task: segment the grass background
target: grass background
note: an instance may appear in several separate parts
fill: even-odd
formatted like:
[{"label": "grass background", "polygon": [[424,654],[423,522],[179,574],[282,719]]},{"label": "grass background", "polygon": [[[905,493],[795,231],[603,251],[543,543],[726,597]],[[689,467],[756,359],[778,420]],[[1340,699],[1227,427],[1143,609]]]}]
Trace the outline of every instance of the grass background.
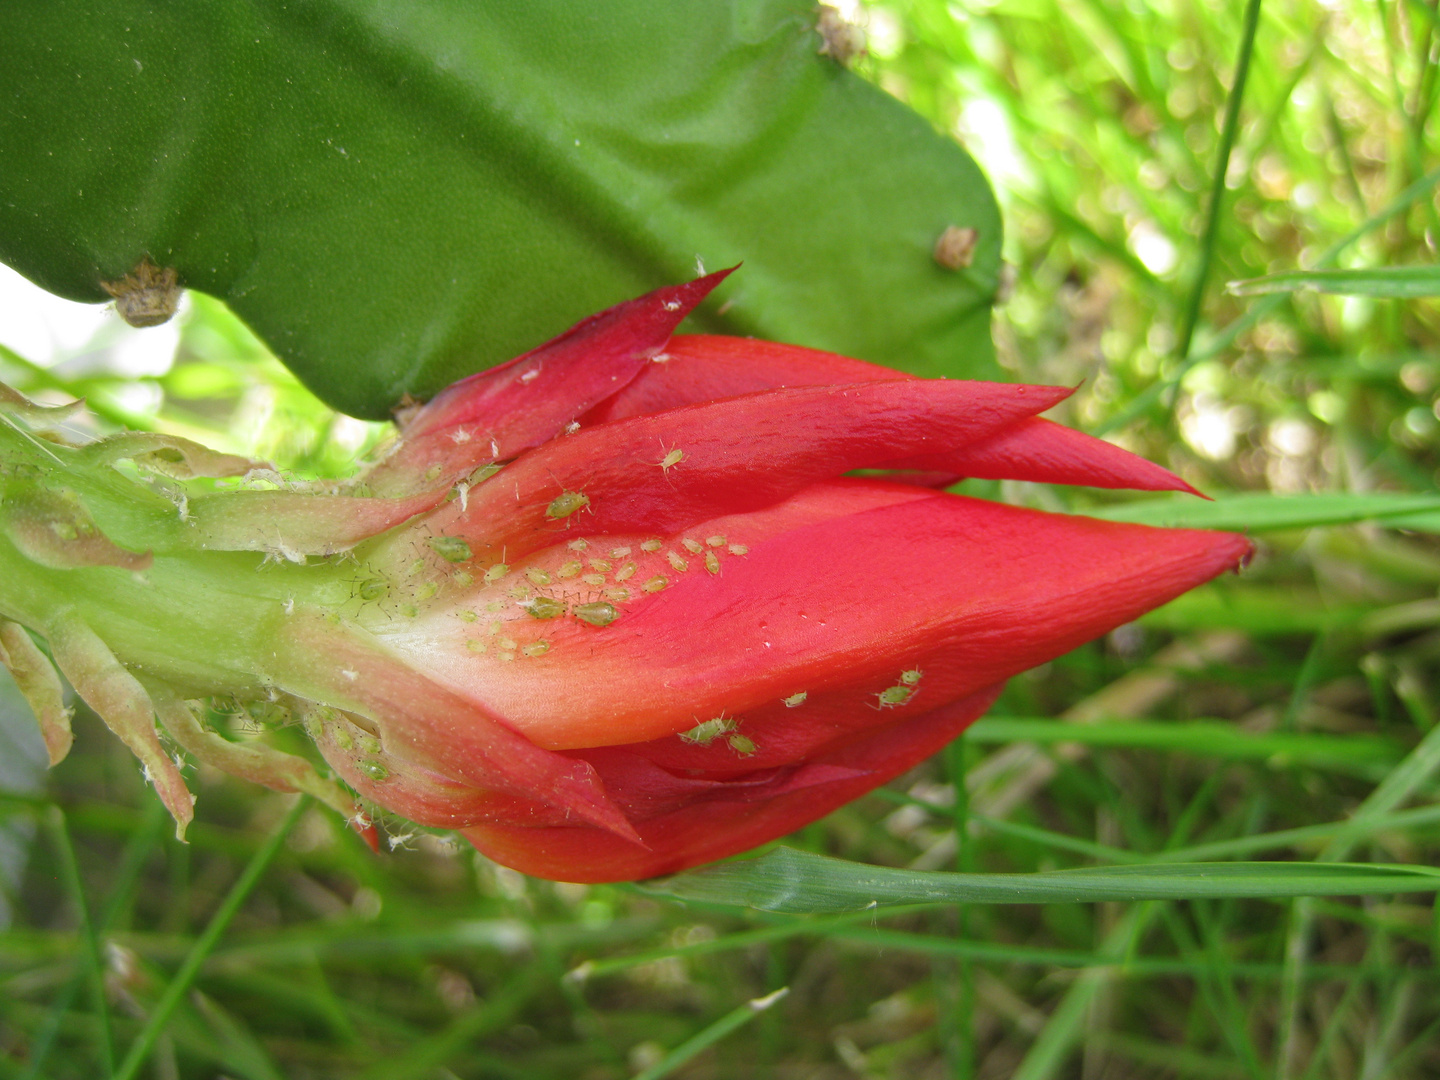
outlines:
[{"label": "grass background", "polygon": [[[1440,766],[1440,500],[1436,290],[1383,271],[1436,262],[1436,6],[1420,0],[1127,0],[913,0],[852,8],[871,45],[855,67],[965,142],[998,186],[1014,289],[994,321],[1002,360],[1017,379],[1084,385],[1056,416],[1166,463],[1219,501],[1189,506],[1013,483],[982,489],[1037,507],[1156,519],[1188,513],[1252,531],[1262,546],[1256,564],[1013,682],[991,715],[942,756],[789,839],[791,847],[889,867],[1010,873],[1134,864],[1159,875],[1184,862],[1264,859],[1434,864],[1440,837],[1435,772]],[[0,949],[0,1077],[280,1078],[973,1077],[1420,1078],[1440,1074],[1436,912],[1427,892],[1289,900],[1217,898],[1136,902],[928,905],[796,916],[626,886],[577,887],[526,880],[441,837],[387,821],[391,851],[374,857],[329,814],[200,768],[192,843],[178,846],[128,753],[82,712],[75,753],[49,776],[28,764],[33,746],[13,723],[1,728],[0,873],[8,881]],[[336,475],[382,432],[326,413],[215,304],[193,297],[172,367],[139,379],[110,362],[124,344],[113,327],[44,368],[12,350],[0,354],[0,377],[28,391],[84,392],[107,420],[160,426],[307,473]],[[1227,282],[1325,265],[1357,272],[1344,296],[1304,290],[1237,296]],[[0,709],[11,722],[26,714],[5,687]]]}]

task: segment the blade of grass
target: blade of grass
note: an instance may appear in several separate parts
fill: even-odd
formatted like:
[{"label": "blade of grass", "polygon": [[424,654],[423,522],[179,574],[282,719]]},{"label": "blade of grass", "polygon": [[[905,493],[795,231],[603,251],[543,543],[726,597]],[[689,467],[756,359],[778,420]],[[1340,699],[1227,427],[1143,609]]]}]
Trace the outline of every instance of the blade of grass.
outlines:
[{"label": "blade of grass", "polygon": [[744,1003],[687,1040],[654,1065],[637,1074],[632,1080],[661,1080],[705,1050],[752,1020],[790,993],[787,987]]},{"label": "blade of grass", "polygon": [[1093,516],[1115,521],[1171,527],[1240,530],[1252,533],[1353,524],[1368,521],[1384,523],[1393,519],[1406,519],[1406,527],[1414,527],[1409,518],[1440,513],[1440,495],[1385,493],[1350,494],[1281,495],[1257,494],[1228,495],[1212,501],[1148,499],[1090,511]]},{"label": "blade of grass", "polygon": [[1405,266],[1367,269],[1288,271],[1227,283],[1227,291],[1234,295],[1249,296],[1310,290],[1325,294],[1404,299],[1426,298],[1440,296],[1440,266]]},{"label": "blade of grass", "polygon": [[1217,242],[1231,157],[1239,124],[1239,115],[1252,59],[1262,0],[1247,0],[1243,18],[1239,53],[1225,110],[1204,225],[1199,246],[1200,261],[1183,312],[1180,330],[1176,342],[1175,355],[1182,362],[1188,357],[1209,280]]},{"label": "blade of grass", "polygon": [[1085,969],[1067,991],[1010,1080],[1045,1080],[1058,1072],[1072,1051],[1078,1031],[1084,1023],[1092,1001],[1113,978],[1112,967],[1130,954],[1153,914],[1155,905],[1143,904],[1130,907],[1103,942],[1099,951],[1103,965]]},{"label": "blade of grass", "polygon": [[358,1076],[366,1080],[403,1080],[434,1075],[440,1068],[462,1053],[468,1045],[490,1033],[510,1025],[545,983],[538,965],[524,965],[483,1001],[470,1008],[444,1028],[411,1044],[401,1053],[378,1060]]},{"label": "blade of grass", "polygon": [[[1405,759],[1369,795],[1321,852],[1319,860],[1344,860],[1362,840],[1364,827],[1376,818],[1391,812],[1414,795],[1440,768],[1440,726],[1431,730]],[[1310,941],[1315,915],[1312,905],[1302,899],[1293,905],[1285,946],[1286,974],[1281,987],[1278,1076],[1283,1080],[1293,1076],[1298,1065],[1299,1043],[1298,1035],[1299,1019]]]},{"label": "blade of grass", "polygon": [[177,1006],[241,905],[267,869],[291,831],[311,802],[310,797],[301,795],[278,827],[255,854],[242,872],[156,1003],[145,1026],[132,1044],[111,1080],[133,1080],[152,1050]]},{"label": "blade of grass", "polygon": [[653,892],[682,899],[699,899],[791,913],[817,913],[863,909],[899,903],[1047,903],[1187,899],[1197,897],[1277,898],[1316,895],[1367,895],[1440,890],[1440,869],[1427,866],[1330,862],[1181,863],[1158,866],[1124,865],[1012,874],[968,874],[909,870],[862,864],[779,846],[759,858],[722,864],[662,879],[647,887]]},{"label": "blade of grass", "polygon": [[1044,718],[986,717],[973,724],[966,737],[980,744],[1001,744],[1028,741],[1044,745],[1073,742],[1085,745],[1189,753],[1209,757],[1264,761],[1320,768],[1333,767],[1347,770],[1362,765],[1392,765],[1404,755],[1402,743],[1384,736],[1362,735],[1348,736],[1280,731],[1257,733],[1239,729],[1231,722],[1198,720],[1170,722],[1111,720],[1089,726]]},{"label": "blade of grass", "polygon": [[[95,933],[97,941],[108,931],[126,901],[145,860],[159,838],[162,825],[168,818],[159,800],[152,800],[144,817],[137,820],[119,861],[120,868],[108,899],[98,918]],[[43,1023],[39,1025],[25,1070],[18,1074],[25,1080],[41,1076],[57,1035],[88,971],[82,966],[57,996]]]},{"label": "blade of grass", "polygon": [[64,813],[58,806],[53,806],[45,813],[45,823],[52,836],[59,859],[62,879],[76,909],[81,941],[82,969],[89,984],[99,1032],[99,1057],[104,1069],[103,1076],[114,1072],[114,1044],[104,983],[104,967],[98,935],[90,917],[77,860]]},{"label": "blade of grass", "polygon": [[[979,1064],[974,1035],[974,1019],[976,991],[973,967],[967,959],[961,958],[956,963],[954,972],[956,987],[952,1038],[947,1045],[951,1059],[951,1072],[956,1080],[969,1080],[977,1074]],[[957,844],[955,867],[958,872],[969,872],[976,869],[969,829],[970,805],[966,776],[971,743],[963,735],[947,745],[945,762],[952,791],[951,823]],[[968,905],[957,905],[954,913],[957,933],[962,939],[971,937],[971,913]]]}]

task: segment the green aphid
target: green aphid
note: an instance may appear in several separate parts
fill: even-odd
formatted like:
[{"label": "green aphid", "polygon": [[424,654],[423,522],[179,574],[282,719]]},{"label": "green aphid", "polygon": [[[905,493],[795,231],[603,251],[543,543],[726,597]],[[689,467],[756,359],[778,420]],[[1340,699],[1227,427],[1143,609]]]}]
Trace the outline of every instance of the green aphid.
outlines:
[{"label": "green aphid", "polygon": [[388,595],[388,583],[382,578],[377,577],[366,580],[359,585],[358,595],[362,601],[376,601]]},{"label": "green aphid", "polygon": [[906,670],[900,674],[900,682],[907,686],[914,686],[919,683],[923,675],[923,671],[919,668]]},{"label": "green aphid", "polygon": [[468,483],[472,485],[480,484],[500,471],[502,467],[501,465],[492,463],[481,467],[472,472],[468,478]]},{"label": "green aphid", "polygon": [[913,686],[896,685],[886,689],[878,694],[880,709],[898,707],[907,703],[915,692]]},{"label": "green aphid", "polygon": [[428,546],[438,555],[445,560],[452,563],[464,562],[472,557],[472,549],[466,540],[460,536],[432,536],[428,541]]},{"label": "green aphid", "polygon": [[795,708],[803,704],[807,699],[808,695],[808,691],[802,691],[782,699],[783,704],[788,708]]},{"label": "green aphid", "polygon": [[680,733],[680,737],[684,742],[698,745],[707,746],[716,738],[735,731],[737,724],[733,719],[722,716],[698,723],[695,727],[685,732]]},{"label": "green aphid", "polygon": [[358,762],[358,769],[374,781],[383,781],[388,779],[389,773],[387,768],[380,762],[372,759],[368,759]]},{"label": "green aphid", "polygon": [[546,510],[546,517],[555,520],[567,518],[582,509],[589,507],[590,503],[589,497],[581,491],[563,491],[548,506]]},{"label": "green aphid", "polygon": [[553,619],[564,615],[566,611],[566,604],[559,600],[546,596],[539,596],[522,604],[522,605],[532,618],[543,620]]},{"label": "green aphid", "polygon": [[601,601],[578,604],[572,609],[572,613],[577,619],[597,627],[604,627],[609,625],[617,619],[619,614],[616,608],[610,603]]},{"label": "green aphid", "polygon": [[728,739],[728,744],[732,750],[742,757],[754,756],[756,750],[756,744],[749,738],[740,734],[731,734]]}]

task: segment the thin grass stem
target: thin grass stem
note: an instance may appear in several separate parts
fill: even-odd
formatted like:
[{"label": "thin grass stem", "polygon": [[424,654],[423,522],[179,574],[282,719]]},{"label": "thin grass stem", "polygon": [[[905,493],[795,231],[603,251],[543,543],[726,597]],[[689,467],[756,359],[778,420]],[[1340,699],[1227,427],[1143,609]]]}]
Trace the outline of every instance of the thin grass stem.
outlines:
[{"label": "thin grass stem", "polygon": [[232,919],[279,851],[288,835],[310,804],[310,797],[302,795],[296,801],[278,827],[251,859],[170,981],[153,1009],[145,1026],[132,1044],[111,1080],[133,1080],[156,1044],[172,1014]]}]

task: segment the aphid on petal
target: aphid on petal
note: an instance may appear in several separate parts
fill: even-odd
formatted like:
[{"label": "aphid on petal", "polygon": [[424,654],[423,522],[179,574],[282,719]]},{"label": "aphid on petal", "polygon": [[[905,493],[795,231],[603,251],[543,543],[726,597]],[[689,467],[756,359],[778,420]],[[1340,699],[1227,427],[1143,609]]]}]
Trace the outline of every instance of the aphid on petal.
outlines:
[{"label": "aphid on petal", "polygon": [[555,520],[567,518],[582,509],[590,506],[590,499],[584,492],[576,491],[564,491],[549,503],[545,512],[546,517]]},{"label": "aphid on petal", "polygon": [[566,604],[559,600],[546,596],[541,596],[521,602],[520,606],[533,618],[540,620],[546,620],[556,618],[564,615],[566,611]]},{"label": "aphid on petal", "polygon": [[752,739],[740,734],[731,734],[727,740],[729,747],[742,757],[750,757],[756,753],[756,745]]},{"label": "aphid on petal", "polygon": [[472,557],[471,549],[468,543],[464,538],[455,536],[434,536],[429,539],[428,545],[435,553],[448,562],[457,563],[466,561]]},{"label": "aphid on petal", "polygon": [[608,626],[618,618],[618,611],[611,603],[603,601],[594,601],[575,605],[571,610],[573,615],[578,619],[593,626],[600,627]]},{"label": "aphid on petal", "polygon": [[888,688],[877,695],[880,709],[898,707],[907,703],[915,693],[913,687],[904,685],[897,685]]},{"label": "aphid on petal", "polygon": [[715,739],[721,736],[734,731],[737,725],[734,719],[721,716],[699,723],[687,731],[680,733],[680,739],[687,743],[704,746],[708,745]]}]

